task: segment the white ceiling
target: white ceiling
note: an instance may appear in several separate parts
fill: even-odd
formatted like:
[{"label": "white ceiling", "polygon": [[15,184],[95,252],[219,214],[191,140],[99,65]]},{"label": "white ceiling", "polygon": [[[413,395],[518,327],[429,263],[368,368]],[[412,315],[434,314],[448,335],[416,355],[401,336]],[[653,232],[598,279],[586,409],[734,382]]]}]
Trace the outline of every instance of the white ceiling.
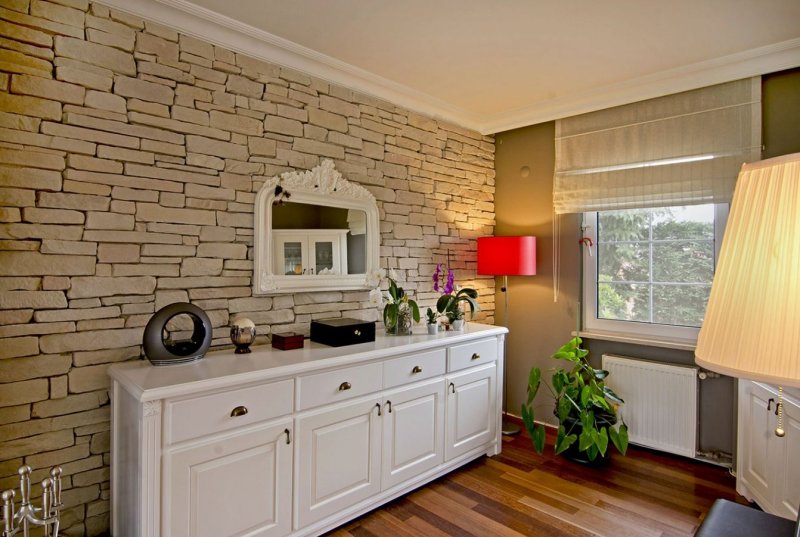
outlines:
[{"label": "white ceiling", "polygon": [[800,0],[282,0],[104,0],[122,9],[170,24],[187,33],[300,70],[487,133],[720,82],[800,65]]}]

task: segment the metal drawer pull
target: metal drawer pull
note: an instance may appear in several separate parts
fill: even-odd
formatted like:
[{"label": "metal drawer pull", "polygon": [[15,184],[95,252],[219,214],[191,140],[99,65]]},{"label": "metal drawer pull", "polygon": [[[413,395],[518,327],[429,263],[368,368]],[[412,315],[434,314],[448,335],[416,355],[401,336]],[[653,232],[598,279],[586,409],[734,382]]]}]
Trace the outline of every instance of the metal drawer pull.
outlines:
[{"label": "metal drawer pull", "polygon": [[378,416],[380,417],[382,414],[381,407],[380,403],[376,403],[375,407],[376,406],[378,410]]},{"label": "metal drawer pull", "polygon": [[774,398],[769,398],[767,407],[767,411],[770,411],[772,403],[774,403]]},{"label": "metal drawer pull", "polygon": [[342,383],[341,383],[338,389],[338,391],[343,391],[350,390],[352,386],[351,385],[349,382],[344,382]]},{"label": "metal drawer pull", "polygon": [[287,445],[291,444],[291,432],[287,427],[284,431],[284,432],[286,435],[286,443]]},{"label": "metal drawer pull", "polygon": [[361,335],[361,331],[357,329],[354,331],[354,335],[359,336]]},{"label": "metal drawer pull", "polygon": [[476,353],[473,353],[471,359],[474,360],[480,359],[480,354]]},{"label": "metal drawer pull", "polygon": [[238,417],[246,415],[248,413],[248,409],[244,406],[237,406],[231,411],[230,416],[233,417]]},{"label": "metal drawer pull", "polygon": [[391,401],[387,401],[388,408],[388,412],[391,413],[392,413],[392,405]]},{"label": "metal drawer pull", "polygon": [[418,366],[414,366],[411,372],[413,373],[411,374],[417,374],[422,372],[422,368],[421,368]]},{"label": "metal drawer pull", "polygon": [[451,393],[455,394],[455,387],[454,383],[451,382],[449,385],[449,387],[451,391]]}]

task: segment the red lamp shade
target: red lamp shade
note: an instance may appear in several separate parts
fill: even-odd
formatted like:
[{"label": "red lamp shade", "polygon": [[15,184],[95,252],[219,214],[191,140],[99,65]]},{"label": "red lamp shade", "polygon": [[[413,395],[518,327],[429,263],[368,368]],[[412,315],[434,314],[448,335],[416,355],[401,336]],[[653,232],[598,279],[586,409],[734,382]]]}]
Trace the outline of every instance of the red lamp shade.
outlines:
[{"label": "red lamp shade", "polygon": [[477,271],[479,275],[502,275],[506,276],[527,275],[536,275],[536,236],[502,236],[500,237],[482,237],[477,239],[477,252],[478,256]]}]

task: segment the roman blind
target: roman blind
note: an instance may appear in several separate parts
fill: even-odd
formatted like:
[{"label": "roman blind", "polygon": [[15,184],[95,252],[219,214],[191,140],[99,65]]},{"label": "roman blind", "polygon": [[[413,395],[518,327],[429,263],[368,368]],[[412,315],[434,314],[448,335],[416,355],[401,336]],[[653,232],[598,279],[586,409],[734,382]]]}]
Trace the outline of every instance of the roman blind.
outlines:
[{"label": "roman blind", "polygon": [[761,159],[761,84],[759,76],[638,102],[556,121],[554,195],[554,209],[557,214],[605,210],[726,202],[730,201],[739,169],[743,163]]}]

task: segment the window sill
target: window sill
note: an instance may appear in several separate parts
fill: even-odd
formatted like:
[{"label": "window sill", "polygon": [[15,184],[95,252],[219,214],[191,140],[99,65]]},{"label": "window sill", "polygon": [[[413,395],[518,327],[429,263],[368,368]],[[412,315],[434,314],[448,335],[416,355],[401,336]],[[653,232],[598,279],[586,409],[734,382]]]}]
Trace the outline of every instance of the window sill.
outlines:
[{"label": "window sill", "polygon": [[572,336],[577,335],[583,338],[602,340],[641,345],[682,350],[691,351],[695,350],[696,344],[696,340],[678,339],[672,339],[668,340],[655,338],[634,334],[630,334],[610,332],[583,330],[579,332],[572,332]]}]

